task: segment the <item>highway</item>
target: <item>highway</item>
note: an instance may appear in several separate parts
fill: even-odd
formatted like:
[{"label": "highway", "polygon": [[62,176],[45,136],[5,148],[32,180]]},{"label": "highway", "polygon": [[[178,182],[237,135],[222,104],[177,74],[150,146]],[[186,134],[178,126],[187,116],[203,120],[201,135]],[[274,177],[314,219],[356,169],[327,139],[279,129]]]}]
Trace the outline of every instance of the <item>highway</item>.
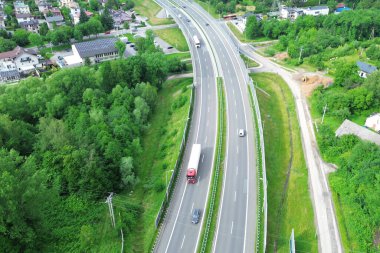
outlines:
[{"label": "highway", "polygon": [[[185,35],[190,38],[196,33],[201,40],[202,47],[193,54],[194,60],[199,57],[199,61],[195,60],[196,78],[202,79],[202,96],[212,96],[212,101],[204,103],[204,99],[200,99],[202,103],[198,114],[194,115],[196,119],[200,118],[200,131],[197,139],[209,141],[210,130],[215,132],[216,126],[215,122],[217,100],[215,90],[215,73],[223,77],[226,96],[227,116],[227,144],[225,158],[224,177],[222,193],[215,238],[209,238],[214,239],[213,252],[255,252],[256,224],[256,162],[255,137],[252,114],[249,103],[247,83],[248,83],[248,74],[237,50],[228,34],[219,23],[212,18],[199,6],[191,2],[177,1],[175,9],[172,2],[160,0],[160,4],[172,13],[172,17],[176,18]],[[212,151],[206,154],[202,151],[205,157],[200,169],[201,179],[197,186],[188,185],[184,182],[179,181],[176,191],[176,195],[173,199],[170,208],[170,213],[165,220],[165,227],[161,232],[155,252],[195,252],[200,242],[200,229],[202,224],[195,226],[190,223],[190,213],[193,206],[205,210],[206,199],[208,195],[209,184],[212,162],[206,159],[212,159]],[[213,128],[204,127],[203,117],[208,119],[212,116]],[[238,129],[246,129],[246,137],[238,137]],[[213,141],[204,143],[212,149],[215,142],[215,135]],[[204,88],[205,83],[211,83],[212,89]],[[204,108],[210,106],[210,112]],[[178,20],[179,14],[183,17]],[[180,177],[184,177],[183,171]],[[209,66],[214,66],[213,70]],[[196,104],[200,103],[199,99]],[[185,24],[181,23],[185,20]]]},{"label": "highway", "polygon": [[[218,102],[216,86],[216,67],[208,48],[203,45],[199,48],[195,48],[191,38],[196,34],[202,41],[202,36],[197,30],[191,22],[189,23],[180,11],[168,5],[164,2],[159,3],[163,5],[176,20],[185,35],[189,40],[189,45],[192,57],[194,72],[195,95],[194,107],[188,142],[173,198],[172,199],[154,250],[156,252],[194,252],[196,243],[199,242],[200,233],[200,229],[204,221],[204,212],[210,184],[210,177],[213,166],[216,140],[217,126],[217,106]],[[189,159],[191,148],[193,143],[198,143],[202,145],[201,155],[198,173],[198,180],[197,184],[187,184],[186,179],[186,170]],[[198,208],[202,209],[201,220],[199,224],[195,225],[191,223],[191,216],[193,208]]]}]

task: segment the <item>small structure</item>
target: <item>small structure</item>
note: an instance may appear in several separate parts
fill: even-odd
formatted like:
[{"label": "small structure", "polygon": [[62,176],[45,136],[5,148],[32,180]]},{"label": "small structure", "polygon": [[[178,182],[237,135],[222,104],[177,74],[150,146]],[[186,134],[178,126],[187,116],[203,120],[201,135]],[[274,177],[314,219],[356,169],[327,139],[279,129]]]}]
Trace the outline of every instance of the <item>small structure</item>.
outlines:
[{"label": "small structure", "polygon": [[115,45],[117,38],[108,38],[106,39],[99,39],[91,41],[76,43],[72,46],[73,55],[65,57],[66,62],[70,61],[70,62],[74,64],[79,62],[84,63],[87,57],[92,63],[97,63],[118,58],[118,51]]},{"label": "small structure", "polygon": [[28,5],[27,5],[22,1],[15,1],[14,4],[14,8],[15,14],[21,14],[30,13],[30,10]]},{"label": "small structure", "polygon": [[132,13],[126,12],[123,10],[110,10],[110,15],[112,16],[114,23],[114,27],[119,28],[124,28],[122,27],[125,22],[129,22],[132,21]]},{"label": "small structure", "polygon": [[75,8],[79,8],[79,4],[73,0],[59,0],[60,7]]},{"label": "small structure", "polygon": [[329,14],[329,10],[328,6],[312,6],[314,7],[309,7],[305,9],[303,9],[305,15],[319,16],[320,15],[327,15]]},{"label": "small structure", "polygon": [[12,82],[17,81],[20,79],[20,73],[16,70],[0,70],[0,83]]},{"label": "small structure", "polygon": [[16,18],[18,22],[19,23],[29,21],[33,19],[33,18],[30,13],[18,13],[20,14],[15,14]]},{"label": "small structure", "polygon": [[367,76],[376,71],[377,71],[377,67],[366,63],[365,62],[357,61],[357,66],[359,67],[359,71],[358,72],[359,76],[363,78],[367,78]]},{"label": "small structure", "polygon": [[339,137],[343,135],[348,135],[350,134],[355,135],[361,139],[367,141],[374,143],[380,146],[380,135],[357,124],[347,119],[346,119],[336,131],[335,134]]},{"label": "small structure", "polygon": [[37,5],[40,12],[43,13],[46,11],[47,11],[52,8],[52,3],[48,2],[43,1],[45,2],[39,2]]},{"label": "small structure", "polygon": [[63,16],[52,16],[50,17],[45,17],[47,24],[49,29],[53,29],[53,24],[57,24],[55,25],[60,26],[64,24],[65,23],[64,20]]},{"label": "small structure", "polygon": [[38,20],[37,20],[31,19],[33,20],[21,22],[19,23],[20,27],[25,29],[29,31],[30,32],[38,33],[39,31],[39,24]]},{"label": "small structure", "polygon": [[304,15],[304,13],[303,9],[299,8],[287,7],[283,5],[282,7],[281,5],[280,11],[279,18],[286,19],[294,20],[298,18],[300,16]]},{"label": "small structure", "polygon": [[339,7],[335,10],[334,14],[339,14],[344,11],[349,11],[352,9],[348,7],[343,6],[345,7]]},{"label": "small structure", "polygon": [[370,116],[366,119],[365,126],[372,129],[377,132],[380,133],[380,113],[377,113]]}]

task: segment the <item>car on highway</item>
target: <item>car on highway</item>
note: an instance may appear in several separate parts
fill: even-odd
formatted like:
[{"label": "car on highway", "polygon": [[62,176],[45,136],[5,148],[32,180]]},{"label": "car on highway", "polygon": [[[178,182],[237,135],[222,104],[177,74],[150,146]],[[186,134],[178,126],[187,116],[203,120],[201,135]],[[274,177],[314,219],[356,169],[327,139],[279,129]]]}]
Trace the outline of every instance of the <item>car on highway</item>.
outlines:
[{"label": "car on highway", "polygon": [[167,49],[173,49],[173,47],[172,46],[168,46]]},{"label": "car on highway", "polygon": [[190,19],[187,19],[187,22],[190,22]]},{"label": "car on highway", "polygon": [[240,137],[244,137],[245,135],[245,130],[243,129],[239,129],[239,135]]},{"label": "car on highway", "polygon": [[57,60],[61,60],[65,59],[61,56],[56,57],[59,59]]},{"label": "car on highway", "polygon": [[207,23],[204,25],[209,26],[209,24]]},{"label": "car on highway", "polygon": [[181,7],[186,8],[186,6],[184,5]]},{"label": "car on highway", "polygon": [[201,211],[200,209],[194,209],[192,215],[192,223],[194,224],[198,224],[200,219]]}]

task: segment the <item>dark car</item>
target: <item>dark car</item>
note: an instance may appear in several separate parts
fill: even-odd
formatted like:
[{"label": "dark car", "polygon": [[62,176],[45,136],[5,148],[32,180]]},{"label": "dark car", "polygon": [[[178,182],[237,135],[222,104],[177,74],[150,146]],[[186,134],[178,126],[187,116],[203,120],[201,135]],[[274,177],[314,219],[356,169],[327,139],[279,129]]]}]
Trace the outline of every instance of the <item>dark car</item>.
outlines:
[{"label": "dark car", "polygon": [[134,44],[130,44],[130,47],[135,47],[135,45]]},{"label": "dark car", "polygon": [[209,26],[209,24],[207,23],[204,25]]},{"label": "dark car", "polygon": [[186,6],[184,5],[181,7],[186,8]]},{"label": "dark car", "polygon": [[201,211],[200,209],[195,209],[193,210],[192,219],[192,223],[194,224],[198,224],[200,219]]},{"label": "dark car", "polygon": [[61,60],[65,59],[61,56],[56,57],[60,60]]},{"label": "dark car", "polygon": [[190,22],[190,19],[187,19],[187,22]]},{"label": "dark car", "polygon": [[174,49],[172,48],[174,47],[171,46],[167,47],[167,49]]}]

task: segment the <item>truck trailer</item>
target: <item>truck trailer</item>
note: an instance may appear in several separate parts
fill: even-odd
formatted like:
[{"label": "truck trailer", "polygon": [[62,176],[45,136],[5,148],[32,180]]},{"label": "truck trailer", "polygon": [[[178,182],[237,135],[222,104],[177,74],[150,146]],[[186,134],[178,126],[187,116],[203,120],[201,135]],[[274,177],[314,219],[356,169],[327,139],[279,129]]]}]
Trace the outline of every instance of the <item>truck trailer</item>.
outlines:
[{"label": "truck trailer", "polygon": [[201,154],[201,144],[193,144],[191,153],[187,169],[186,178],[187,176],[187,182],[193,184],[195,184],[197,181],[197,174],[200,156]]}]

